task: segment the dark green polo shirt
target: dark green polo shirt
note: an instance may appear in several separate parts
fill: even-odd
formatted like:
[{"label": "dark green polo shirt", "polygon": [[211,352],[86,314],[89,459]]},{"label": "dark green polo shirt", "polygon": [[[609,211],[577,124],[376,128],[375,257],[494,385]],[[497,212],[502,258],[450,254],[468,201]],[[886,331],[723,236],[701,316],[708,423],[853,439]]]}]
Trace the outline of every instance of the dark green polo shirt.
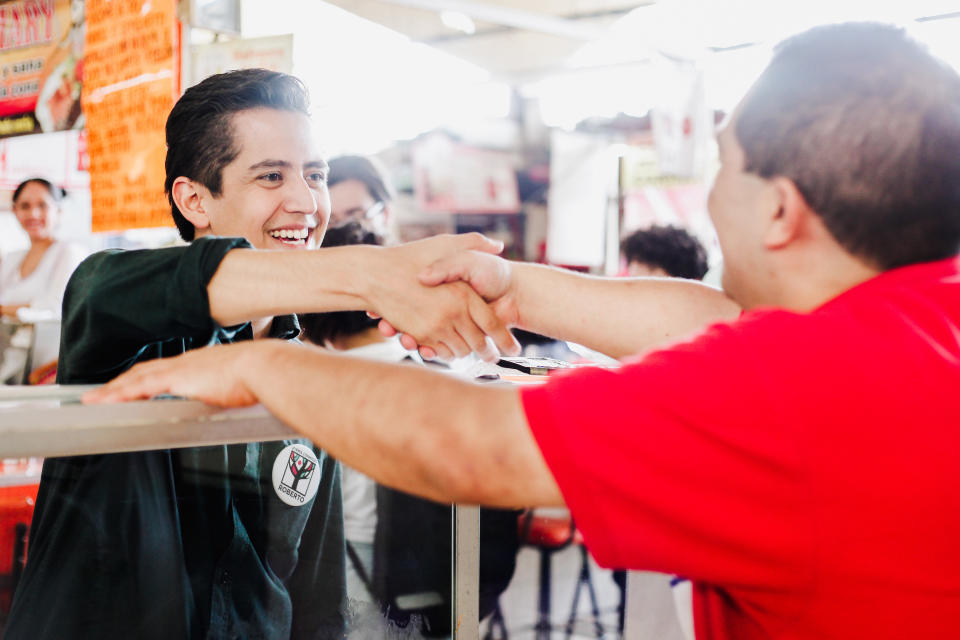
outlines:
[{"label": "dark green polo shirt", "polygon": [[[304,440],[46,459],[30,535],[27,565],[16,594],[6,631],[6,639],[127,638],[166,640],[184,638],[343,638],[344,548],[339,468],[336,462]],[[202,238],[185,247],[131,251],[108,250],[94,255],[79,265],[65,294],[58,382],[65,384],[103,383],[140,361],[170,356],[207,345],[253,339],[250,324],[221,328],[210,317],[206,286],[229,249],[251,246],[243,239]],[[293,442],[306,444],[315,453],[317,493],[302,505],[292,507],[281,499],[271,480],[275,462]],[[294,316],[275,317],[270,336],[293,340],[300,331]]]}]

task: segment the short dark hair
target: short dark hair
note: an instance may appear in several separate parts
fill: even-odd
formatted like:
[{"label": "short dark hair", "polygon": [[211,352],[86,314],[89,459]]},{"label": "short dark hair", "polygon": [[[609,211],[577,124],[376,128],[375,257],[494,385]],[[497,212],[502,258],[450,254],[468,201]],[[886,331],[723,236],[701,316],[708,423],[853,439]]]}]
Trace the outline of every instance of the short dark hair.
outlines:
[{"label": "short dark hair", "polygon": [[745,170],[765,178],[782,176],[791,180],[834,237],[848,252],[881,269],[951,257],[960,251],[960,75],[897,27],[873,23],[847,23],[816,27],[778,44],[771,62],[748,93],[734,123],[736,137],[745,152]]},{"label": "short dark hair", "polygon": [[58,203],[66,197],[67,193],[62,187],[53,184],[47,179],[40,177],[33,177],[25,180],[18,185],[14,191],[11,199],[13,203],[16,203],[25,187],[31,183],[39,184],[47,189],[54,201]]},{"label": "short dark hair", "polygon": [[628,263],[639,262],[662,270],[671,276],[699,280],[703,278],[708,269],[707,253],[701,243],[691,234],[682,228],[671,226],[655,226],[636,231],[621,240],[621,248]]},{"label": "short dark hair", "polygon": [[210,76],[187,90],[174,106],[166,122],[166,170],[165,189],[175,223],[183,239],[190,242],[195,236],[195,229],[179,210],[174,200],[172,190],[174,179],[182,176],[201,183],[215,196],[221,195],[223,168],[235,159],[240,151],[235,142],[231,118],[236,113],[256,108],[268,108],[299,112],[309,116],[309,94],[302,82],[293,76],[264,69],[243,69]]},{"label": "short dark hair", "polygon": [[[338,311],[334,312],[301,314],[299,318],[303,331],[303,337],[314,344],[323,345],[328,341],[357,334],[377,325],[379,320],[371,318],[363,311]],[[327,230],[322,243],[323,248],[330,247],[365,244],[370,245],[383,245],[384,241],[381,237],[365,228],[357,221],[349,221],[343,225]]]},{"label": "short dark hair", "polygon": [[328,186],[333,186],[338,183],[350,180],[357,180],[363,183],[375,201],[386,203],[391,202],[394,194],[383,168],[378,161],[364,156],[352,155],[345,155],[329,159]]}]

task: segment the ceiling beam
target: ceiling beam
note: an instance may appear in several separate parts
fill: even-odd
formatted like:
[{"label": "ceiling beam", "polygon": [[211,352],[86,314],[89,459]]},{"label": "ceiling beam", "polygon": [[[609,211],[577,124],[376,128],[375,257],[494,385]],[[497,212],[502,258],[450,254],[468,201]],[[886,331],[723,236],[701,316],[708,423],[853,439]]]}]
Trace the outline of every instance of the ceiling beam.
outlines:
[{"label": "ceiling beam", "polygon": [[[419,41],[424,44],[431,45],[440,45],[466,39],[507,33],[516,30],[516,28],[501,25],[498,25],[479,30],[472,34],[460,33],[451,33],[432,37]],[[559,17],[571,23],[586,20],[606,20],[611,22],[616,19],[621,18],[633,11],[636,7],[610,9],[578,13],[566,14]]]},{"label": "ceiling beam", "polygon": [[441,12],[445,11],[460,12],[476,20],[531,31],[543,33],[583,41],[591,41],[596,39],[603,33],[603,29],[588,25],[580,24],[556,17],[533,12],[524,11],[468,0],[375,0],[382,3]]}]

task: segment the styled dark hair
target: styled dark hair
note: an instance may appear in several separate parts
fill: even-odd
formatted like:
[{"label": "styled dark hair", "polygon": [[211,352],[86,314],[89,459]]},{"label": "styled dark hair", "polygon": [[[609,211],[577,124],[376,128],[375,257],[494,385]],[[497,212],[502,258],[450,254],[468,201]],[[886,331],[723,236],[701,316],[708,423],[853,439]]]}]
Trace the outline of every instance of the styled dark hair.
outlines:
[{"label": "styled dark hair", "polygon": [[380,163],[373,159],[364,156],[350,155],[345,155],[332,158],[328,161],[329,173],[327,183],[329,187],[341,182],[352,180],[357,180],[363,183],[372,197],[379,202],[388,203],[392,201],[394,194],[391,186],[385,176],[385,172]]},{"label": "styled dark hair", "polygon": [[[303,331],[303,337],[314,344],[323,345],[328,341],[357,334],[377,325],[379,320],[371,318],[363,311],[338,311],[334,312],[301,314],[299,318]],[[339,227],[328,229],[322,243],[322,248],[330,247],[365,244],[370,245],[383,245],[384,241],[381,237],[363,227],[359,221],[349,221]]]},{"label": "styled dark hair", "polygon": [[849,23],[812,28],[777,45],[772,61],[748,93],[734,123],[736,137],[745,152],[745,170],[765,178],[782,176],[791,180],[837,241],[850,253],[881,269],[950,257],[960,252],[960,75],[911,38],[901,28],[873,23]]},{"label": "styled dark hair", "polygon": [[671,226],[655,226],[636,231],[624,238],[621,243],[621,248],[628,262],[639,262],[664,271],[670,276],[698,280],[702,279],[708,270],[707,253],[699,241],[684,229]]},{"label": "styled dark hair", "polygon": [[62,187],[54,185],[45,178],[37,177],[32,177],[21,182],[14,191],[12,197],[12,202],[16,203],[26,185],[33,183],[39,184],[47,189],[54,201],[59,203],[67,196],[67,192]]},{"label": "styled dark hair", "polygon": [[293,76],[264,69],[243,69],[211,76],[186,90],[174,106],[166,122],[166,170],[165,189],[176,225],[183,239],[190,242],[195,236],[195,228],[182,214],[174,201],[172,190],[174,179],[182,176],[201,183],[215,196],[221,196],[223,168],[236,158],[240,151],[235,142],[231,116],[236,113],[255,108],[268,108],[299,112],[309,116],[309,96],[306,88],[300,80]]}]

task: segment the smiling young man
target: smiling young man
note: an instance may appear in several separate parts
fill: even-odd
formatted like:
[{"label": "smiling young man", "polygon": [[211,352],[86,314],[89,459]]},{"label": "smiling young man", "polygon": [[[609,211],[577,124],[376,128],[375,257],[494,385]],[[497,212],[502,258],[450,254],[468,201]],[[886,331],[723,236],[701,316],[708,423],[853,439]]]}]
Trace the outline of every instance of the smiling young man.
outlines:
[{"label": "smiling young man", "polygon": [[[721,166],[708,203],[725,257],[724,290],[745,312],[721,294],[687,281],[594,279],[477,254],[441,261],[423,276],[428,283],[464,278],[498,306],[501,316],[533,330],[570,337],[617,355],[648,347],[712,317],[733,317],[671,347],[646,352],[617,370],[579,370],[522,391],[473,385],[438,376],[292,348],[275,341],[224,347],[138,367],[87,398],[90,402],[137,398],[168,390],[228,406],[259,402],[348,464],[388,484],[437,499],[498,505],[567,504],[600,564],[681,574],[693,579],[696,636],[701,639],[885,639],[954,637],[960,602],[960,510],[954,507],[959,484],[960,338],[960,76],[895,27],[854,23],[816,28],[785,41],[719,135]],[[332,391],[341,402],[322,407],[281,380],[292,373]],[[377,384],[378,404],[364,403],[363,388]]]},{"label": "smiling young man", "polygon": [[[189,89],[175,105],[167,121],[166,187],[174,220],[188,246],[154,250],[101,252],[84,261],[72,277],[65,297],[58,383],[104,383],[137,362],[170,356],[209,345],[269,337],[292,341],[301,331],[292,312],[367,309],[418,326],[425,337],[466,352],[483,344],[486,332],[510,350],[510,336],[481,299],[465,284],[438,294],[415,280],[418,269],[445,254],[470,248],[497,249],[481,236],[439,238],[397,248],[353,247],[315,252],[330,216],[325,163],[314,142],[305,87],[294,77],[264,70],[245,70],[214,76]],[[337,464],[306,440],[46,459],[31,532],[29,558],[6,629],[6,638],[342,638],[344,581],[342,504]]]}]

